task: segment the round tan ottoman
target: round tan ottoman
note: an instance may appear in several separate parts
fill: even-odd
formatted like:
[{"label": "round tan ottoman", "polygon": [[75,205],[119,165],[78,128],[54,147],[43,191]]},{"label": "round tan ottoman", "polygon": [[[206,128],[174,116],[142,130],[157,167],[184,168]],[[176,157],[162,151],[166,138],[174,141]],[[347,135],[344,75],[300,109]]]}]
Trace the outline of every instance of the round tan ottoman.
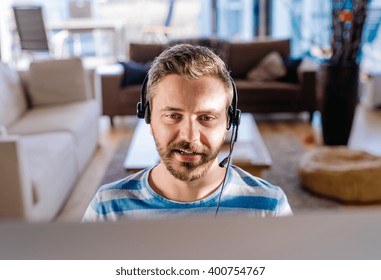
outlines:
[{"label": "round tan ottoman", "polygon": [[302,185],[313,192],[345,202],[358,203],[367,203],[381,201],[381,158],[362,151],[352,150],[345,146],[334,146],[330,147],[320,147],[307,152],[302,158],[299,164],[299,174]]}]

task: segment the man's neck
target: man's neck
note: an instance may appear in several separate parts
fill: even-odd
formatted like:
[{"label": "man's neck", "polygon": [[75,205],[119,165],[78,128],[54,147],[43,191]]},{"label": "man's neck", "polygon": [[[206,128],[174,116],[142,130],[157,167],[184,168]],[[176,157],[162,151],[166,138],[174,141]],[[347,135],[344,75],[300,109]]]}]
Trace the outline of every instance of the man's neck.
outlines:
[{"label": "man's neck", "polygon": [[217,160],[216,160],[208,171],[199,179],[192,181],[182,181],[176,178],[170,173],[162,162],[151,171],[149,177],[149,184],[158,194],[168,199],[181,202],[189,202],[201,200],[211,194],[222,184],[226,169],[219,167]]}]

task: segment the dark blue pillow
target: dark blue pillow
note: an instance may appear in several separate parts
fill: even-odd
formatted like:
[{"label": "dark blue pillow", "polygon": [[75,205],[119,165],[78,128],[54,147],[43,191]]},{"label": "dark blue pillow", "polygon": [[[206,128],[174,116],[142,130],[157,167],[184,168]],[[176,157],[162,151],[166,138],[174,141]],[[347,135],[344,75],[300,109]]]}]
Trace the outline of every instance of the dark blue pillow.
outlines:
[{"label": "dark blue pillow", "polygon": [[121,80],[120,87],[124,88],[125,87],[131,85],[140,85],[143,83],[145,76],[146,76],[151,65],[151,62],[146,63],[144,64],[138,63],[134,61],[130,60],[132,61],[124,62],[119,62],[123,67],[124,68],[124,72],[123,76]]},{"label": "dark blue pillow", "polygon": [[298,77],[297,70],[302,61],[302,59],[295,59],[288,57],[283,57],[283,62],[285,67],[287,71],[285,76],[278,78],[277,81],[285,82],[290,83],[298,83],[299,81]]}]

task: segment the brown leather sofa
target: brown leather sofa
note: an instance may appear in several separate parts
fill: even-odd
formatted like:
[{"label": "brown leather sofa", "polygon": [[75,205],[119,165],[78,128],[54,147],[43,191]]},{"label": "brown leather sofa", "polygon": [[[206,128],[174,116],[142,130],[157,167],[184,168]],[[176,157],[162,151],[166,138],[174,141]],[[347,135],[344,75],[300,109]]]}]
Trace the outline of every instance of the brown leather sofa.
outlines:
[{"label": "brown leather sofa", "polygon": [[[276,51],[285,57],[290,55],[290,40],[266,40],[264,41],[255,41],[244,43],[229,43],[223,44],[223,54],[219,55],[224,59],[231,71],[231,74],[237,86],[238,96],[238,106],[242,112],[261,113],[296,112],[301,112],[305,111],[309,112],[311,117],[316,108],[316,92],[315,88],[316,80],[316,71],[313,69],[306,70],[302,69],[298,69],[299,83],[291,83],[276,81],[269,81],[263,82],[251,81],[246,78],[246,74],[268,54],[273,51]],[[136,105],[140,97],[141,85],[131,85],[124,88],[119,87],[123,74],[123,70],[116,73],[105,73],[101,74],[103,101],[103,114],[110,116],[112,123],[112,117],[120,115],[132,115],[136,114]],[[129,54],[130,60],[141,63],[145,63],[151,61],[163,51],[168,45],[154,44],[144,44],[130,43],[129,48]],[[212,48],[217,45],[221,48],[220,42],[214,43],[209,40],[208,46]]]}]

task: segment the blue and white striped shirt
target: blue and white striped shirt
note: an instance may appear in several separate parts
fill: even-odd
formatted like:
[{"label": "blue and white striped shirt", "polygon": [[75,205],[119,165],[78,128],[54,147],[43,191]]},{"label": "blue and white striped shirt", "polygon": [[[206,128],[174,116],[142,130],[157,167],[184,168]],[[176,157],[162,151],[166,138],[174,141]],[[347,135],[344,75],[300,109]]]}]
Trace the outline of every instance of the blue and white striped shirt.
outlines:
[{"label": "blue and white striped shirt", "polygon": [[[150,186],[148,182],[148,177],[151,167],[129,176],[121,180],[108,184],[102,186],[98,191],[91,202],[83,218],[83,222],[90,221],[114,221],[130,219],[161,218],[177,217],[183,215],[205,214],[214,215],[215,213],[222,185],[207,197],[197,201],[191,202],[179,202],[167,199],[156,193]],[[282,189],[248,173],[237,167],[232,165],[228,170],[225,186],[221,198],[218,215],[227,214],[235,214],[247,216],[283,216],[292,215],[292,211],[289,205],[286,197]]]}]

